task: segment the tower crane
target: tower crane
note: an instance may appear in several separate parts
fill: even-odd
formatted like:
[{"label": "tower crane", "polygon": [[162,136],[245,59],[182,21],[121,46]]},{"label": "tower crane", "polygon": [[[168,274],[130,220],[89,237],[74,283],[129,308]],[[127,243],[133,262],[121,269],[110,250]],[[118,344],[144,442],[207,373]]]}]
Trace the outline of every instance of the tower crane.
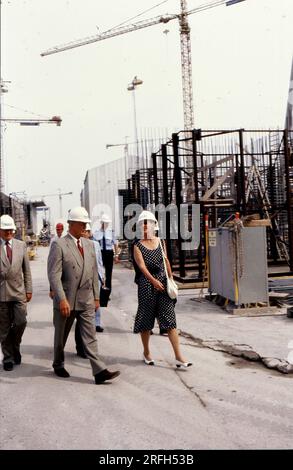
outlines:
[{"label": "tower crane", "polygon": [[[59,215],[61,219],[63,217],[62,204],[62,197],[66,195],[71,195],[74,193],[72,192],[66,192],[62,193],[60,189],[57,190],[60,192],[56,193],[52,193],[38,196],[33,196],[34,198],[37,197],[42,197],[43,200],[45,197],[49,197],[54,196],[52,197],[58,196],[59,198],[59,210],[60,214]],[[32,197],[31,198],[32,200]]]},{"label": "tower crane", "polygon": [[[4,118],[0,117],[0,213],[2,213],[3,209],[2,197],[2,193],[4,193],[4,162],[2,156],[2,123],[11,123],[18,124],[22,126],[38,126],[41,124],[55,124],[60,127],[62,120],[60,116],[53,116],[52,118],[44,119],[38,119],[16,118]],[[1,96],[0,98],[0,109],[1,107]],[[1,117],[1,111],[0,114]]]},{"label": "tower crane", "polygon": [[168,14],[162,15],[149,19],[111,29],[96,35],[73,41],[72,42],[51,48],[41,54],[42,57],[76,48],[124,34],[136,31],[141,29],[159,24],[163,24],[178,18],[180,29],[181,60],[182,78],[183,101],[184,121],[184,129],[192,129],[194,125],[193,98],[192,77],[191,42],[190,39],[190,27],[188,21],[188,16],[197,13],[219,6],[224,5],[229,6],[246,0],[218,0],[203,4],[195,8],[188,11],[187,6],[187,0],[180,0],[181,12],[177,14]]},{"label": "tower crane", "polygon": [[51,118],[46,119],[42,119],[18,118],[1,118],[0,120],[4,122],[13,123],[17,123],[23,126],[38,126],[43,123],[52,124],[50,123],[58,125],[56,126],[61,126],[61,124],[62,120],[60,116],[54,116]]}]

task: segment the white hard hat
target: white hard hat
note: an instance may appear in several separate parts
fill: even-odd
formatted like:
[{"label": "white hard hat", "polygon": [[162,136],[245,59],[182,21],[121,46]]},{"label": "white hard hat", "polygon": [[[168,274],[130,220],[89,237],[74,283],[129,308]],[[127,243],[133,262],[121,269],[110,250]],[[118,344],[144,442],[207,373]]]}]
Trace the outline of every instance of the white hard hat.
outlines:
[{"label": "white hard hat", "polygon": [[2,215],[0,218],[0,229],[5,230],[16,230],[16,227],[13,218],[8,215]]},{"label": "white hard hat", "polygon": [[91,231],[91,227],[89,222],[88,224],[87,222],[85,230],[87,231]]},{"label": "white hard hat", "polygon": [[102,222],[100,223],[110,223],[111,221],[110,217],[106,214],[103,214],[101,217],[100,221]]},{"label": "white hard hat", "polygon": [[91,221],[89,218],[89,217],[88,213],[84,207],[81,207],[79,206],[74,208],[69,211],[68,220],[66,221],[70,222],[73,221],[77,222],[90,223]]},{"label": "white hard hat", "polygon": [[137,224],[139,224],[145,220],[147,220],[151,221],[155,223],[155,230],[157,230],[159,229],[158,222],[156,218],[152,212],[145,210],[141,212],[138,218]]}]

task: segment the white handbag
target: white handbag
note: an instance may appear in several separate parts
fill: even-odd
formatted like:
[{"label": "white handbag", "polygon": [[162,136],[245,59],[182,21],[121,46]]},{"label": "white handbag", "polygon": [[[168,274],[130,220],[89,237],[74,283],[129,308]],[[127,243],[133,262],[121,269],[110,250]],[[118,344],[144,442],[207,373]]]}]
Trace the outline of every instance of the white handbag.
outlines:
[{"label": "white handbag", "polygon": [[172,280],[174,279],[169,277],[165,260],[165,256],[162,244],[160,239],[160,244],[162,252],[164,267],[167,279],[167,293],[170,298],[174,300],[175,299],[177,299],[178,295],[178,287],[174,280]]}]

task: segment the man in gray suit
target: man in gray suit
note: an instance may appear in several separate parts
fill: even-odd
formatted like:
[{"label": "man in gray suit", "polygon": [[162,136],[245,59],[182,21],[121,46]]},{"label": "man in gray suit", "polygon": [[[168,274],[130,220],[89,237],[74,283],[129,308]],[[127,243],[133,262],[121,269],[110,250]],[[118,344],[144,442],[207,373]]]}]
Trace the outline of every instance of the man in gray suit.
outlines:
[{"label": "man in gray suit", "polygon": [[0,220],[1,256],[0,263],[0,339],[3,356],[3,366],[4,370],[9,371],[13,370],[14,364],[21,364],[20,343],[26,326],[27,304],[32,298],[32,283],[31,274],[27,252],[26,244],[19,240],[13,239],[16,228],[14,221],[9,215],[1,215]]},{"label": "man in gray suit", "polygon": [[76,207],[70,211],[68,219],[69,229],[66,236],[54,241],[51,245],[48,260],[48,276],[50,287],[53,292],[53,305],[54,315],[53,320],[55,329],[54,342],[54,358],[53,367],[56,375],[65,378],[70,376],[64,367],[64,349],[66,341],[75,318],[78,319],[84,350],[91,364],[96,385],[112,379],[120,375],[119,371],[110,372],[98,356],[94,317],[95,309],[99,307],[99,289],[98,272],[95,252],[93,242],[80,236],[86,227],[86,223],[90,222],[87,211],[82,207]]}]

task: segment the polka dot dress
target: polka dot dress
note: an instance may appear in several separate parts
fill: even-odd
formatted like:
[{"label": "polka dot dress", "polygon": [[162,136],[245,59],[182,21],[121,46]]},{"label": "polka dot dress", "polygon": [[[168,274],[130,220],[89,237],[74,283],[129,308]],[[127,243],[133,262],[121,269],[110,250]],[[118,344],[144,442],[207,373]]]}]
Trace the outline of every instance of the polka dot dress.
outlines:
[{"label": "polka dot dress", "polygon": [[[167,330],[176,328],[175,306],[176,300],[172,300],[168,295],[166,291],[162,292],[158,291],[145,276],[141,274],[138,281],[138,309],[135,320],[134,327],[134,333],[139,333],[143,331],[150,331],[154,326],[155,318],[157,318],[160,328]],[[164,268],[163,257],[160,244],[156,249],[148,249],[139,241],[135,244],[140,250],[144,259],[145,264],[149,272],[164,285],[166,290],[167,279]]]}]

